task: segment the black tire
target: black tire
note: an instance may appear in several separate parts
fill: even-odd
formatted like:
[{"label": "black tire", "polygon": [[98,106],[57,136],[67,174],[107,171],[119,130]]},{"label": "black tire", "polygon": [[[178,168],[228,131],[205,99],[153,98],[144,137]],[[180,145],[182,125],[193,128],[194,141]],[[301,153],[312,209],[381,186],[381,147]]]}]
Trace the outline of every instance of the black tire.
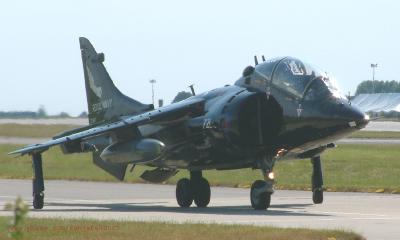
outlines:
[{"label": "black tire", "polygon": [[271,193],[267,192],[259,193],[261,194],[256,195],[255,190],[256,189],[264,187],[266,184],[266,182],[261,180],[257,180],[252,184],[251,189],[250,195],[251,203],[252,207],[256,210],[265,210],[270,206],[271,198]]},{"label": "black tire", "polygon": [[176,199],[179,206],[185,208],[190,207],[193,201],[192,185],[190,180],[186,178],[182,178],[184,179],[180,179],[177,183],[176,190]]},{"label": "black tire", "polygon": [[323,189],[319,188],[313,190],[313,194],[312,199],[313,197],[313,203],[315,204],[319,204],[323,203]]},{"label": "black tire", "polygon": [[197,207],[207,207],[210,201],[211,193],[209,182],[204,178],[200,178],[195,180],[191,180],[193,185],[193,193],[194,201]]},{"label": "black tire", "polygon": [[33,196],[33,205],[34,209],[42,209],[44,205],[44,194],[42,193],[35,193]]}]

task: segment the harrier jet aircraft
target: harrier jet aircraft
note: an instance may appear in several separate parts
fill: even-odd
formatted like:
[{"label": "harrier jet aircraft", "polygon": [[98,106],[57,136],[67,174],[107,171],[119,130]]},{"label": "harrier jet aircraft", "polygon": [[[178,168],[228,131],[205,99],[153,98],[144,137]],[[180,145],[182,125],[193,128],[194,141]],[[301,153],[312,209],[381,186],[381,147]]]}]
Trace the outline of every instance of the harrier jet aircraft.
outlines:
[{"label": "harrier jet aircraft", "polygon": [[234,85],[229,85],[196,95],[179,102],[155,109],[153,105],[143,104],[124,95],[116,88],[104,66],[104,53],[97,53],[87,38],[80,38],[80,43],[89,115],[89,125],[84,127],[61,133],[48,142],[27,146],[9,154],[30,155],[32,158],[34,175],[33,184],[33,205],[37,210],[44,207],[44,185],[42,169],[42,154],[51,147],[59,145],[65,154],[88,152],[92,153],[93,163],[118,179],[123,180],[128,166],[145,165],[149,167],[140,177],[150,182],[162,182],[173,176],[180,170],[190,171],[190,178],[183,178],[178,181],[176,188],[177,203],[182,207],[189,207],[194,202],[199,207],[205,207],[209,204],[211,192],[209,183],[202,175],[202,171],[211,169],[224,170],[247,168],[260,169],[264,180],[256,180],[251,187],[250,196],[251,204],[254,209],[267,209],[270,205],[274,179],[273,168],[277,161],[300,159],[312,159],[312,198],[315,205],[323,202],[323,180],[320,156],[327,148],[334,147],[334,142],[343,137],[366,126],[369,121],[368,117],[353,106],[340,94],[332,78],[325,73],[296,58],[284,57],[258,62],[255,57],[255,66],[247,66]]}]

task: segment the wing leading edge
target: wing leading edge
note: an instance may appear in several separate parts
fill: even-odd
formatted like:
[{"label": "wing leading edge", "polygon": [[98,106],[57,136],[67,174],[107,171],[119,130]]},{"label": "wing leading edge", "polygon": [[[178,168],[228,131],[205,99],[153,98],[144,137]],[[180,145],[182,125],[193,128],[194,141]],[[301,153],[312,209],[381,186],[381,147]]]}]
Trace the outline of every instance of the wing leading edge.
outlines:
[{"label": "wing leading edge", "polygon": [[129,126],[148,124],[152,123],[163,124],[175,123],[184,119],[187,117],[194,117],[203,114],[204,108],[204,99],[200,98],[189,98],[189,99],[176,103],[154,110],[133,116],[125,117],[121,117],[120,120],[110,123],[94,127],[89,129],[65,136],[61,137],[42,143],[27,146],[9,153],[9,155],[16,154],[23,155],[30,154],[41,153],[49,149],[49,148],[57,145],[74,141],[81,141],[87,138],[118,130],[119,129]]}]

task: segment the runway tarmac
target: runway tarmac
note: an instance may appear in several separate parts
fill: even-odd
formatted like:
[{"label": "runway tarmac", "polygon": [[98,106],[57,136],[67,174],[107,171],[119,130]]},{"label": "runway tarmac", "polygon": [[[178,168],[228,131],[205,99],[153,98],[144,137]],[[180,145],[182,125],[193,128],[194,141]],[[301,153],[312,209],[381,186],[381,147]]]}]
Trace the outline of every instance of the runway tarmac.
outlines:
[{"label": "runway tarmac", "polygon": [[[41,210],[31,210],[30,217],[53,217],[107,219],[146,221],[161,221],[181,223],[186,222],[268,225],[284,227],[303,227],[353,230],[363,235],[369,239],[400,239],[400,195],[356,193],[325,193],[324,203],[320,205],[313,205],[310,192],[298,191],[276,191],[273,197],[270,209],[266,211],[256,211],[251,209],[249,199],[249,189],[212,187],[212,195],[211,202],[208,208],[198,208],[194,207],[183,209],[178,207],[175,198],[175,186],[167,185],[112,183],[66,181],[45,181],[46,190],[45,207]],[[5,203],[13,200],[18,195],[22,196],[27,202],[31,203],[31,181],[25,180],[0,180],[0,206],[2,210]],[[10,212],[0,211],[0,215],[9,215]]]},{"label": "runway tarmac", "polygon": [[47,141],[51,139],[49,138],[42,138],[24,137],[16,137],[0,136],[0,144],[13,144],[26,145],[42,143]]},{"label": "runway tarmac", "polygon": [[[385,139],[361,138],[346,138],[338,141],[336,143],[340,145],[347,144],[371,144],[390,145],[395,145],[400,144],[400,139]],[[1,142],[1,138],[0,140]]]},{"label": "runway tarmac", "polygon": [[400,122],[388,121],[371,121],[365,128],[360,131],[399,131],[400,131]]}]

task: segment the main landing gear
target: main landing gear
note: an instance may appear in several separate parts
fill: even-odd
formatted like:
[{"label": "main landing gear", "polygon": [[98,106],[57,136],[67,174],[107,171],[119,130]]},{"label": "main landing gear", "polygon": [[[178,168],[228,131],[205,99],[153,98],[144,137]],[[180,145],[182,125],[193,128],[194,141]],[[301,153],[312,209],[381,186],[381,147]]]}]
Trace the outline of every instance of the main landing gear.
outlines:
[{"label": "main landing gear", "polygon": [[252,184],[250,194],[251,206],[256,210],[265,210],[270,207],[271,197],[274,191],[273,187],[274,181],[274,174],[272,171],[274,164],[274,159],[266,157],[259,162],[262,173],[264,177],[264,180],[257,180]]},{"label": "main landing gear", "polygon": [[211,194],[209,182],[204,178],[202,176],[202,171],[190,171],[190,180],[186,178],[183,178],[178,181],[176,188],[176,197],[178,205],[185,208],[190,207],[194,200],[197,207],[206,207],[209,203]]},{"label": "main landing gear", "polygon": [[323,181],[322,166],[320,156],[316,156],[318,157],[314,157],[310,160],[313,166],[312,181],[312,197],[314,204],[321,204],[323,201]]},{"label": "main landing gear", "polygon": [[32,166],[34,174],[32,183],[33,185],[33,205],[34,209],[42,209],[44,205],[44,184],[42,166],[42,157],[40,153],[36,153],[32,154]]}]

